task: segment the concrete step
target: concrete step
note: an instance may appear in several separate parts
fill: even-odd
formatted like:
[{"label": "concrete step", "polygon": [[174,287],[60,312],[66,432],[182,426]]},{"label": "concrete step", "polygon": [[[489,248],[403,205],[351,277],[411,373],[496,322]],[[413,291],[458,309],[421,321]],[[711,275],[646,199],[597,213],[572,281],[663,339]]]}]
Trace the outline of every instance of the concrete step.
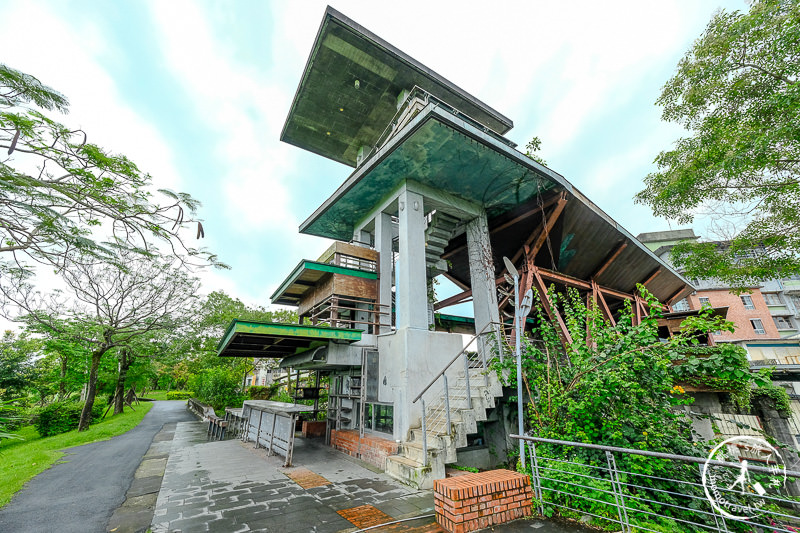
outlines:
[{"label": "concrete step", "polygon": [[429,490],[433,488],[433,481],[436,479],[443,479],[445,476],[444,462],[440,460],[430,460],[427,465],[400,455],[387,456],[386,463],[386,473],[401,482],[416,488],[424,490]]}]

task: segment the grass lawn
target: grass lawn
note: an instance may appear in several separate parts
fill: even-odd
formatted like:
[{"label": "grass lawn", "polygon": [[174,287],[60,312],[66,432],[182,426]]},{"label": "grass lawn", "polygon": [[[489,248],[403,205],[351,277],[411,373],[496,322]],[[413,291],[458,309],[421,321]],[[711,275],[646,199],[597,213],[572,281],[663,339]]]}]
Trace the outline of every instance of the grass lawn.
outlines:
[{"label": "grass lawn", "polygon": [[108,439],[126,432],[136,426],[151,408],[153,404],[143,401],[134,411],[127,410],[121,415],[111,416],[100,422],[91,426],[87,431],[81,432],[74,430],[66,433],[45,438],[40,437],[33,426],[28,426],[14,432],[26,440],[7,439],[0,441],[0,507],[6,505],[12,497],[29,480],[58,461],[64,454],[63,449],[89,443]]}]

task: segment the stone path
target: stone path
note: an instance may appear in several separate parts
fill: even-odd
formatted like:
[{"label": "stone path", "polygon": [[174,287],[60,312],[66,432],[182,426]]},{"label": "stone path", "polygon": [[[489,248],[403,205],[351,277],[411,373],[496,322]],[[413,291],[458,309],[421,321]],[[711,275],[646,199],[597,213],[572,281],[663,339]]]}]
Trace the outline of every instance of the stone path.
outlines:
[{"label": "stone path", "polygon": [[[370,513],[384,523],[386,516],[396,519],[433,513],[433,497],[429,491],[416,491],[395,482],[383,474],[375,472],[328,447],[303,439],[296,440],[294,463],[303,465],[284,469],[282,457],[268,456],[263,449],[254,449],[252,444],[233,440],[207,443],[204,425],[197,423],[179,423],[177,427],[156,508],[152,527],[153,532],[222,532],[259,531],[287,533],[298,532],[334,532],[354,530],[366,520]],[[360,514],[351,510],[368,505],[375,510],[362,509]],[[430,527],[425,531],[441,531]]]},{"label": "stone path", "polygon": [[[281,533],[319,533],[352,532],[378,525],[373,531],[388,531],[400,533],[444,533],[433,518],[433,495],[431,491],[418,491],[397,482],[372,467],[323,445],[318,439],[297,439],[294,452],[294,467],[284,468],[282,456],[268,456],[263,449],[253,449],[253,443],[243,443],[237,440],[207,441],[205,425],[199,422],[182,422],[176,426],[151,528],[153,533],[237,532],[254,531]],[[492,527],[492,531],[514,532],[535,531],[562,533],[588,531],[578,527],[532,519]],[[403,519],[413,520],[380,527],[380,524]]]}]

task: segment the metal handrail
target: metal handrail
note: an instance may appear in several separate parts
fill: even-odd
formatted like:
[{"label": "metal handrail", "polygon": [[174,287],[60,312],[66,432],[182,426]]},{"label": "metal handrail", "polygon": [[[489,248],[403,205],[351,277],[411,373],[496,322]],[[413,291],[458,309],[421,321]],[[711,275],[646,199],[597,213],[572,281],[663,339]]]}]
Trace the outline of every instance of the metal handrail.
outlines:
[{"label": "metal handrail", "polygon": [[417,402],[437,381],[450,367],[456,361],[467,351],[467,349],[475,339],[487,332],[487,329],[491,326],[502,326],[502,324],[497,322],[489,322],[481,331],[473,335],[470,340],[450,361],[430,382],[418,395],[412,402],[412,404]]},{"label": "metal handrail", "polygon": [[[515,439],[519,439],[531,442],[553,444],[592,449],[603,451],[629,454],[688,462],[741,469],[741,464],[715,460],[710,460],[706,458],[665,453],[659,452],[585,443],[570,441],[566,441],[536,437],[522,436],[513,434],[508,437]],[[775,473],[770,468],[749,465],[747,470],[768,474]],[[785,470],[786,476],[800,478],[800,471]]]},{"label": "metal handrail", "polygon": [[[527,446],[531,461],[530,479],[535,505],[541,515],[545,515],[545,507],[564,509],[597,518],[620,526],[621,532],[646,531],[656,533],[662,529],[654,529],[660,522],[650,522],[661,519],[691,527],[691,531],[709,531],[727,533],[731,531],[725,521],[732,521],[776,532],[789,533],[796,531],[797,518],[792,509],[798,509],[798,501],[775,491],[757,493],[761,501],[753,507],[768,511],[765,516],[735,516],[724,511],[712,500],[707,486],[690,480],[648,475],[634,468],[620,469],[614,455],[635,455],[698,465],[711,465],[741,471],[741,463],[644,450],[518,435],[509,436],[520,441],[522,454]],[[552,444],[566,447],[590,449],[604,452],[606,466],[558,459],[558,451],[551,457],[538,454],[536,443]],[[735,484],[730,486],[715,486],[712,492],[719,503],[731,496],[745,492],[734,490]],[[764,467],[747,464],[747,472],[776,475],[776,467]],[[785,478],[800,479],[800,471],[783,470]],[[594,470],[581,473],[568,466],[560,468],[560,464],[583,466]],[[654,486],[636,478],[655,480],[672,484]],[[710,505],[708,509],[701,508],[699,503],[707,499]],[[726,507],[735,508],[737,504],[729,502]],[[773,504],[773,508],[763,508],[765,503]],[[607,507],[600,513],[597,504]],[[597,497],[591,497],[586,491],[597,493]],[[705,494],[697,492],[701,487]],[[781,524],[781,520],[793,525]],[[688,485],[693,489],[683,490]]]}]

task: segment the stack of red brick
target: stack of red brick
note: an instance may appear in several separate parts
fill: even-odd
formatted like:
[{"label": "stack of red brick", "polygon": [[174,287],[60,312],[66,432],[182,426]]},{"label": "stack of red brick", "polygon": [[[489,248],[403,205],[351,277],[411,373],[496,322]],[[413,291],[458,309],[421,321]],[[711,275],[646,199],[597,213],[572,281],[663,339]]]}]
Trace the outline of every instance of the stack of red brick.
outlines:
[{"label": "stack of red brick", "polygon": [[398,446],[395,441],[367,434],[360,438],[358,430],[331,430],[331,445],[336,449],[355,457],[359,457],[364,461],[385,470],[385,461],[387,456],[396,454],[398,451]]},{"label": "stack of red brick", "polygon": [[452,533],[461,533],[481,529],[531,515],[532,511],[532,493],[528,476],[508,470],[493,470],[434,481],[435,508],[437,521],[441,527]]}]

